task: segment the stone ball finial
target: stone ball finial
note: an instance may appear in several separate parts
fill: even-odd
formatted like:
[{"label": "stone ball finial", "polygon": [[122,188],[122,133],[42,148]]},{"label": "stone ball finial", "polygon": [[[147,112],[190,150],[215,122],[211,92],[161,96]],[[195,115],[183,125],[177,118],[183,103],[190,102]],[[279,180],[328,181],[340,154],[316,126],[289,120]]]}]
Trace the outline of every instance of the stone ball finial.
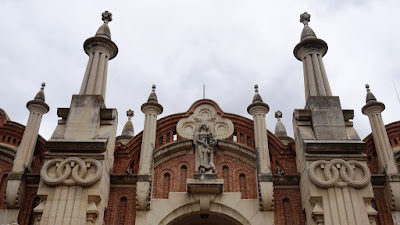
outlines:
[{"label": "stone ball finial", "polygon": [[152,84],[152,91],[155,91],[156,87],[156,85],[154,84]]},{"label": "stone ball finial", "polygon": [[108,23],[112,21],[112,13],[111,13],[107,11],[106,11],[102,13],[102,20],[105,22],[103,23]]},{"label": "stone ball finial", "polygon": [[281,117],[282,119],[283,113],[279,110],[275,112],[275,118],[279,119],[277,120],[280,121]]},{"label": "stone ball finial", "polygon": [[254,86],[255,92],[258,92],[258,84],[255,84]]},{"label": "stone ball finial", "polygon": [[128,109],[126,113],[127,115],[129,122],[134,115],[134,111],[130,109],[129,110]]},{"label": "stone ball finial", "polygon": [[300,22],[304,24],[305,25],[309,25],[307,24],[311,21],[310,20],[311,15],[306,12],[304,12],[304,13],[300,15]]},{"label": "stone ball finial", "polygon": [[44,90],[46,83],[44,82],[42,82],[41,86],[41,90]]},{"label": "stone ball finial", "polygon": [[370,88],[369,84],[366,84],[365,87],[368,93],[369,91],[370,93]]}]

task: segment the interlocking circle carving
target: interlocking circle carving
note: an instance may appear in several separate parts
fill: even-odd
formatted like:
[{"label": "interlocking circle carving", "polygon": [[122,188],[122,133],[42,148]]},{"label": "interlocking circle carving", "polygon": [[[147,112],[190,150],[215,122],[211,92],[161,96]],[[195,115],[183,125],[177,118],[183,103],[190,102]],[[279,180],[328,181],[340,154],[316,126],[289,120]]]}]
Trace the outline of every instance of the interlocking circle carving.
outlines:
[{"label": "interlocking circle carving", "polygon": [[[40,173],[44,183],[48,185],[55,186],[61,184],[69,186],[77,185],[82,186],[90,186],[97,182],[100,178],[102,174],[102,167],[101,163],[97,160],[93,159],[83,159],[76,157],[72,157],[64,159],[58,158],[47,161],[43,166]],[[95,169],[95,175],[85,178],[88,173],[88,168],[92,167],[93,165]],[[52,170],[53,175],[50,177],[49,174],[49,170]],[[55,177],[54,175],[55,171]]]},{"label": "interlocking circle carving", "polygon": [[[358,161],[352,160],[347,161],[340,159],[334,159],[330,161],[318,160],[310,164],[309,171],[309,175],[310,179],[313,183],[319,187],[323,188],[327,188],[335,186],[341,188],[349,186],[356,188],[362,188],[370,183],[371,175],[370,171],[366,165]],[[362,170],[362,179],[355,179],[356,174],[355,172],[355,168],[358,168]],[[324,180],[317,176],[315,172],[318,167],[323,170],[323,174]]]}]

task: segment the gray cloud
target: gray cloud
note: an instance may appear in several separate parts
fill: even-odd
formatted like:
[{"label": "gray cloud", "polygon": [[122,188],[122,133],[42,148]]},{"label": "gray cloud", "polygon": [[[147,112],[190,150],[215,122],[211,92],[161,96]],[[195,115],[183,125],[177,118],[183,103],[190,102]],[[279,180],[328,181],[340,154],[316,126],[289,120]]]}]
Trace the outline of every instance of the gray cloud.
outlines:
[{"label": "gray cloud", "polygon": [[253,85],[258,82],[262,98],[270,105],[271,111],[267,116],[267,128],[273,132],[276,121],[273,113],[279,109],[284,113],[283,121],[292,136],[291,120],[293,109],[304,107],[304,94],[302,64],[294,58],[292,50],[299,41],[302,25],[298,22],[300,13],[306,11],[312,14],[310,25],[319,37],[328,42],[329,50],[324,60],[328,75],[334,94],[340,96],[343,108],[355,110],[355,127],[363,139],[370,131],[368,120],[360,111],[365,102],[364,83],[370,83],[373,92],[379,100],[387,104],[383,115],[385,123],[399,120],[400,104],[394,91],[393,81],[400,92],[400,66],[397,62],[400,57],[400,33],[396,28],[400,26],[396,16],[400,5],[399,1],[294,1],[267,2],[263,1],[148,1],[70,1],[64,4],[52,1],[0,1],[4,19],[0,21],[2,32],[0,39],[2,50],[0,57],[1,76],[3,83],[0,93],[2,100],[1,106],[13,120],[26,125],[28,112],[24,104],[35,96],[42,81],[46,81],[46,99],[52,110],[44,117],[40,132],[46,138],[50,137],[57,123],[56,107],[69,107],[72,94],[78,93],[88,58],[81,47],[85,39],[92,36],[101,24],[100,15],[103,10],[112,11],[114,20],[110,24],[113,40],[119,47],[119,55],[109,63],[109,72],[106,101],[107,107],[117,108],[119,112],[119,134],[126,120],[125,112],[129,107],[136,111],[133,120],[136,132],[142,131],[144,118],[140,110],[141,103],[145,102],[150,92],[152,83],[156,83],[159,101],[164,107],[163,116],[186,111],[192,103],[202,97],[202,86],[206,83],[206,97],[215,100],[224,111],[250,117],[245,111],[253,96]]}]

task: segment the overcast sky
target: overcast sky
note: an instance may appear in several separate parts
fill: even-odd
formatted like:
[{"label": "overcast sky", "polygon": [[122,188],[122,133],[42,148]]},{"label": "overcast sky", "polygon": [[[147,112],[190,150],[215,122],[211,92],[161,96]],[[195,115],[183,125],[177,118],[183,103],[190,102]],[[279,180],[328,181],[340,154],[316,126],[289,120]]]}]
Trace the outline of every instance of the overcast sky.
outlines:
[{"label": "overcast sky", "polygon": [[143,129],[144,117],[139,107],[147,100],[153,83],[157,84],[157,96],[165,111],[159,118],[188,110],[191,104],[202,97],[202,86],[206,84],[206,97],[217,102],[223,111],[249,117],[246,110],[254,93],[253,85],[257,83],[264,101],[271,107],[267,117],[267,128],[273,132],[276,122],[274,112],[279,109],[283,112],[283,120],[289,134],[293,136],[292,115],[295,108],[304,108],[305,102],[302,63],[293,56],[293,49],[299,41],[303,25],[299,21],[299,15],[306,11],[312,15],[310,25],[318,36],[328,43],[329,49],[324,61],[333,94],[339,96],[343,109],[355,109],[354,125],[362,139],[371,132],[367,117],[360,112],[365,102],[365,83],[369,83],[375,96],[387,106],[382,116],[386,124],[400,120],[400,105],[394,86],[400,92],[400,20],[398,16],[400,1],[357,0],[337,1],[332,0],[294,1],[185,0],[141,1],[37,1],[1,0],[0,5],[3,16],[0,22],[1,33],[0,38],[1,51],[0,62],[2,86],[0,90],[1,101],[0,108],[4,109],[13,121],[26,125],[29,112],[26,108],[26,102],[32,99],[39,89],[42,81],[46,82],[46,101],[51,107],[50,112],[43,117],[40,133],[46,139],[50,138],[57,123],[56,108],[69,107],[72,95],[79,92],[88,58],[82,47],[85,40],[94,35],[101,23],[101,13],[106,10],[113,13],[113,21],[109,24],[113,40],[119,48],[119,54],[109,64],[106,102],[107,108],[117,108],[119,115],[119,135],[126,120],[126,110],[130,108],[136,112],[133,121],[136,134]]}]

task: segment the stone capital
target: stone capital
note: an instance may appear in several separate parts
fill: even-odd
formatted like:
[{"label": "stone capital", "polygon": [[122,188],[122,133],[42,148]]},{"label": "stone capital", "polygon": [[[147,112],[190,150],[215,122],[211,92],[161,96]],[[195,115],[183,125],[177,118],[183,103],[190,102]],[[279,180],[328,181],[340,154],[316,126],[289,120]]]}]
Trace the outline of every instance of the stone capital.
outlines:
[{"label": "stone capital", "polygon": [[50,107],[44,102],[40,100],[32,100],[28,102],[26,106],[29,111],[31,112],[35,112],[44,115],[42,114],[46,114],[50,109]]},{"label": "stone capital", "polygon": [[266,103],[258,102],[257,103],[253,103],[248,106],[247,110],[249,114],[253,116],[258,115],[266,115],[269,111],[269,107]]},{"label": "stone capital", "polygon": [[145,102],[141,107],[142,112],[147,115],[148,114],[160,115],[163,112],[163,108],[161,104],[150,102]]},{"label": "stone capital", "polygon": [[385,107],[384,103],[380,102],[370,102],[363,106],[362,111],[363,114],[369,116],[375,114],[380,114],[383,110],[384,112]]}]

